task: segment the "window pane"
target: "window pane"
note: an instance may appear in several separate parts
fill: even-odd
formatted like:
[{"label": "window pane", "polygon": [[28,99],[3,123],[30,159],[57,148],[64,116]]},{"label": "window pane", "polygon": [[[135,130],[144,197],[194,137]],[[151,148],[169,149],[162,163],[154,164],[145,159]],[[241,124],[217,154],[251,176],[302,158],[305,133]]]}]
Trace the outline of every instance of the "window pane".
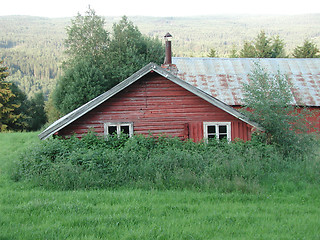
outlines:
[{"label": "window pane", "polygon": [[122,133],[128,134],[129,136],[129,126],[120,126],[121,132]]},{"label": "window pane", "polygon": [[212,134],[207,136],[209,137],[207,138],[211,139],[216,138],[216,135],[214,134]]},{"label": "window pane", "polygon": [[216,129],[215,126],[208,126],[208,134],[211,133],[216,133]]},{"label": "window pane", "polygon": [[219,134],[219,138],[220,140],[223,139],[227,139],[227,135],[225,134]]},{"label": "window pane", "polygon": [[226,134],[227,132],[227,126],[226,125],[222,125],[220,126],[219,127],[219,134]]},{"label": "window pane", "polygon": [[112,135],[113,134],[117,134],[117,127],[115,126],[108,126],[108,134]]}]

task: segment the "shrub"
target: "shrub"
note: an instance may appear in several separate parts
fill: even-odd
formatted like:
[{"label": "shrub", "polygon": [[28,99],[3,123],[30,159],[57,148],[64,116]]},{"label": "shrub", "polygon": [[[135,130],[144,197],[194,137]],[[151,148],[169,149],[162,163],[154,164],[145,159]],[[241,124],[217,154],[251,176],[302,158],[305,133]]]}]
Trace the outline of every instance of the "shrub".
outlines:
[{"label": "shrub", "polygon": [[310,156],[304,157],[304,161],[285,157],[276,145],[268,145],[255,138],[249,142],[237,141],[231,143],[213,140],[208,143],[194,143],[190,141],[182,141],[176,138],[135,136],[128,139],[123,136],[119,138],[115,136],[107,139],[98,137],[93,133],[89,133],[80,140],[74,137],[67,139],[52,139],[43,141],[29,149],[26,153],[22,154],[14,169],[12,176],[15,181],[26,180],[31,182],[35,185],[53,189],[86,189],[130,187],[168,189],[185,188],[208,189],[219,189],[225,191],[256,191],[263,185],[287,179],[292,176],[292,181],[300,181],[319,182],[319,176],[314,172],[320,169],[320,163]]},{"label": "shrub", "polygon": [[265,140],[268,143],[272,143],[279,147],[280,151],[287,155],[292,155],[301,157],[314,148],[314,140],[312,136],[309,132],[314,130],[314,122],[307,120],[314,116],[314,112],[303,109],[294,105],[295,99],[298,99],[291,90],[291,86],[287,77],[279,72],[276,74],[269,74],[257,61],[250,75],[250,80],[248,84],[243,84],[244,96],[244,107],[242,111],[250,120],[258,123],[264,128],[265,132],[261,134],[261,138]]}]

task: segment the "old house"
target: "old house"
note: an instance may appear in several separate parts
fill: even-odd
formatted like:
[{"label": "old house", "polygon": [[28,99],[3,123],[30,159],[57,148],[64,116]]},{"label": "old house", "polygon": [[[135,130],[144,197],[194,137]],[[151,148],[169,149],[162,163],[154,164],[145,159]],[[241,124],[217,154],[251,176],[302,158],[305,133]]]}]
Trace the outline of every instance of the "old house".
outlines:
[{"label": "old house", "polygon": [[53,135],[64,136],[75,134],[79,137],[91,129],[103,136],[110,134],[124,132],[130,135],[135,134],[164,134],[197,141],[208,138],[225,138],[232,140],[239,138],[245,140],[250,139],[252,131],[256,129],[262,129],[257,124],[246,119],[237,109],[242,105],[243,93],[241,87],[243,82],[247,82],[254,62],[257,61],[271,73],[280,72],[287,75],[293,86],[292,91],[296,94],[295,104],[313,109],[318,109],[320,105],[320,59],[252,59],[194,58],[171,58],[171,41],[167,38],[166,45],[166,57],[165,62],[162,66],[152,63],[147,65],[113,88],[56,121],[39,135],[40,139],[45,139]]}]

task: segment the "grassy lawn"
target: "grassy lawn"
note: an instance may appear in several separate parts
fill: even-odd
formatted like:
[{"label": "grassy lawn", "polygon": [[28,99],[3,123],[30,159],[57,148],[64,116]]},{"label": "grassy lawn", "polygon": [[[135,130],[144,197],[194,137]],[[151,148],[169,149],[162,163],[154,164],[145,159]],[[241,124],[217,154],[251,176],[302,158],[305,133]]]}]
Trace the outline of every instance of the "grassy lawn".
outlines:
[{"label": "grassy lawn", "polygon": [[259,193],[251,194],[236,192],[231,193],[186,191],[132,190],[125,189],[111,190],[71,191],[50,191],[32,187],[22,182],[17,183],[12,181],[7,174],[11,162],[16,159],[21,150],[38,141],[36,133],[0,133],[0,240],[7,239],[320,239],[320,190],[319,186],[309,184],[303,188],[295,189],[291,187],[289,192],[284,186],[283,191],[276,191],[266,190]]}]

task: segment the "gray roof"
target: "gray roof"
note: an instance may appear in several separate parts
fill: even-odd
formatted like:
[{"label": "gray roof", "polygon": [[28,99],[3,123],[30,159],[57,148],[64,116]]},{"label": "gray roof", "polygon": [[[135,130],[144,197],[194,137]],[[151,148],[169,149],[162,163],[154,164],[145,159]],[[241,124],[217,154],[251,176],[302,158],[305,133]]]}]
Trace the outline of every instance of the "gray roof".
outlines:
[{"label": "gray roof", "polygon": [[178,69],[178,77],[183,80],[229,105],[242,105],[243,94],[242,87],[242,83],[248,83],[249,75],[252,71],[254,62],[257,62],[271,74],[276,74],[279,72],[287,76],[292,86],[292,91],[295,98],[293,104],[303,106],[320,106],[320,58],[301,59],[293,58],[283,58],[285,59],[275,58],[270,59],[262,58],[260,59],[254,58],[186,58],[174,57],[171,62],[176,65]]},{"label": "gray roof", "polygon": [[161,67],[154,63],[150,63],[113,88],[90,101],[61,118],[49,126],[49,127],[39,134],[39,139],[45,139],[49,137],[58,131],[70,124],[76,120],[101,104],[110,98],[135,82],[150,72],[154,71],[159,74],[175,83],[196,95],[237,118],[258,129],[263,130],[258,124],[248,120],[245,116],[233,108],[207,93],[201,89],[194,86],[185,81],[182,80]]}]

